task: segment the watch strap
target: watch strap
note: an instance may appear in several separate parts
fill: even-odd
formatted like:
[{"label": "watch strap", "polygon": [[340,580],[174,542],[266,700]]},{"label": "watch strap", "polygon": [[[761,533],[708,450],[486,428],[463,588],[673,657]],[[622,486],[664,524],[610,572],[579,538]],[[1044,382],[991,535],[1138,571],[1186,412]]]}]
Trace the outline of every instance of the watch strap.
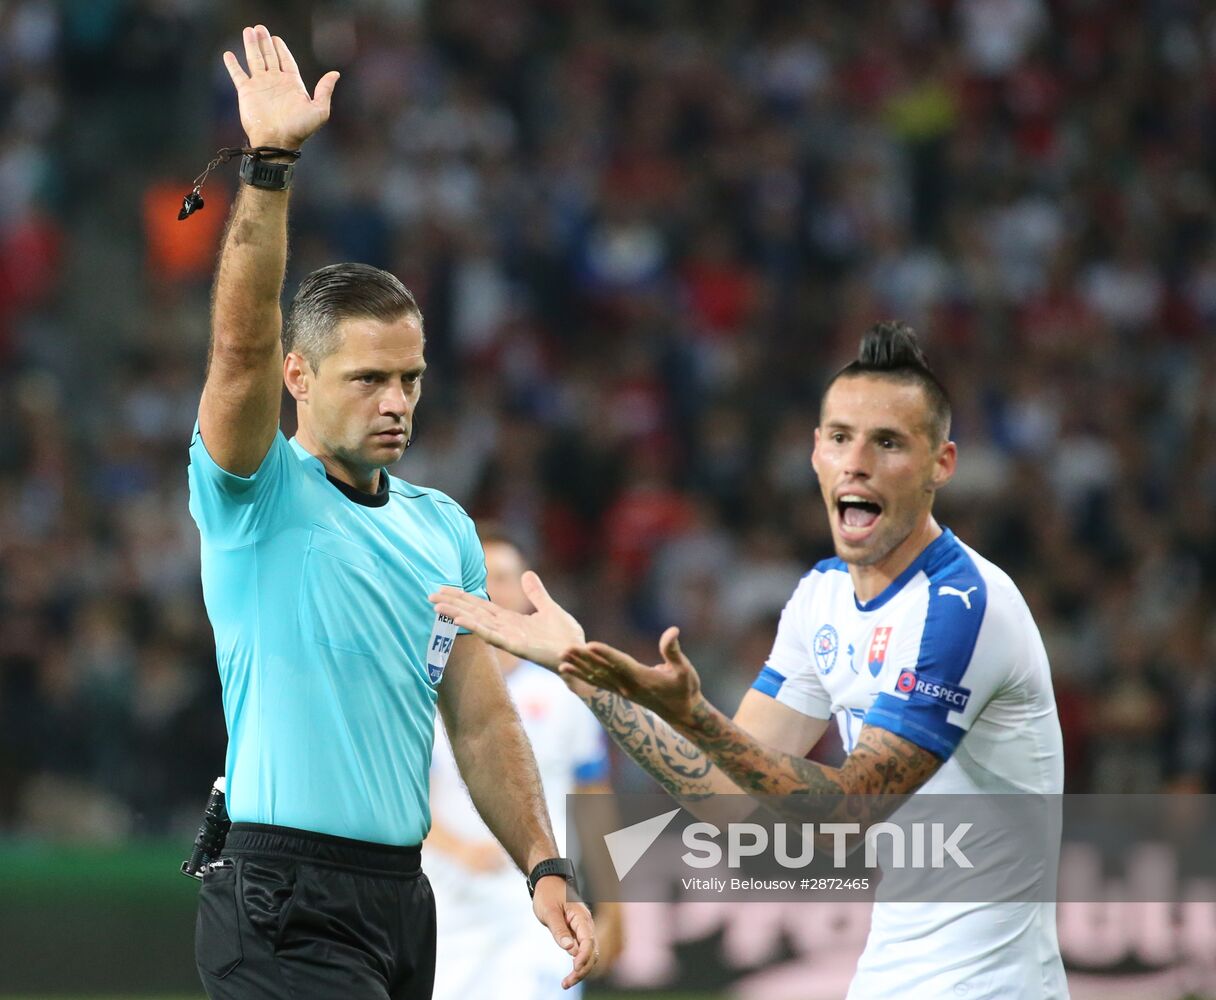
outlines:
[{"label": "watch strap", "polygon": [[572,862],[565,858],[554,858],[541,861],[533,868],[527,879],[529,895],[534,896],[536,885],[540,878],[552,875],[557,875],[563,877],[573,891],[577,894],[577,882],[575,868]]},{"label": "watch strap", "polygon": [[246,153],[242,158],[240,170],[240,179],[251,186],[267,190],[280,191],[289,189],[294,169],[294,163],[272,162]]}]

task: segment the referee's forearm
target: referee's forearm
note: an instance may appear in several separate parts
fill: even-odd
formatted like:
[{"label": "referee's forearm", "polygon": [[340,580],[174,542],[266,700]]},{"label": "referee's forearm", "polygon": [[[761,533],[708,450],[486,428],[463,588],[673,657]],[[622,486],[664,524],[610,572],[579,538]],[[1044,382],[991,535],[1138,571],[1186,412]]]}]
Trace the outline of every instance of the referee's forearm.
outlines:
[{"label": "referee's forearm", "polygon": [[259,190],[242,184],[225,233],[212,298],[212,349],[230,353],[255,352],[272,348],[278,345],[281,327],[280,298],[287,261],[287,192]]},{"label": "referee's forearm", "polygon": [[537,863],[560,853],[555,841],[533,753],[515,713],[510,711],[474,733],[453,742],[453,752],[473,802],[484,822],[523,873],[528,874]]}]

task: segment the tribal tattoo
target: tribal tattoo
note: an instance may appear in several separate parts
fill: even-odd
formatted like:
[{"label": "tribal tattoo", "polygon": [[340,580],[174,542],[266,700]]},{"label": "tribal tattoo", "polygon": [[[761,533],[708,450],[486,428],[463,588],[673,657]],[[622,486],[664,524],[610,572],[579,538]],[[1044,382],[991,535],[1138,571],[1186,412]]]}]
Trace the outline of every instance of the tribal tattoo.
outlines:
[{"label": "tribal tattoo", "polygon": [[863,726],[857,745],[840,768],[829,767],[764,746],[703,699],[694,708],[690,721],[675,728],[624,697],[595,688],[583,699],[617,744],[675,798],[694,803],[731,789],[723,777],[748,794],[771,797],[768,807],[803,818],[817,796],[828,803],[832,818],[873,821],[896,805],[899,797],[912,793],[934,774],[942,762],[935,755],[882,728]]},{"label": "tribal tattoo", "polygon": [[715,790],[709,780],[712,764],[696,746],[650,712],[615,694],[595,688],[586,700],[587,705],[605,727],[616,743],[668,792],[679,799],[697,801],[708,797]]},{"label": "tribal tattoo", "polygon": [[938,770],[942,762],[936,755],[880,727],[863,726],[858,742],[840,768],[834,768],[764,746],[703,699],[694,708],[691,721],[680,729],[704,750],[706,756],[747,793],[790,799],[791,810],[803,812],[807,797],[832,796],[840,799],[840,808],[849,819],[874,818],[887,811],[897,797],[913,793]]}]

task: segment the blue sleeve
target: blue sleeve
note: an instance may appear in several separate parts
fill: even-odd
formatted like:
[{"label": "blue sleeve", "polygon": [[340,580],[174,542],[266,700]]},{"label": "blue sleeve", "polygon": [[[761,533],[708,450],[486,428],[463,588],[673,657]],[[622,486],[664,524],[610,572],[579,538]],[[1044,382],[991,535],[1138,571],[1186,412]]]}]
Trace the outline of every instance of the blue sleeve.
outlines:
[{"label": "blue sleeve", "polygon": [[484,552],[477,536],[473,521],[466,514],[463,519],[466,528],[464,542],[462,546],[462,587],[467,592],[487,599],[486,583],[487,575]]},{"label": "blue sleeve", "polygon": [[[976,572],[963,579],[931,583],[928,609],[915,669],[901,670],[892,690],[880,692],[865,717],[865,723],[883,728],[900,736],[945,760],[952,755],[966,731],[962,717],[972,696],[972,690],[964,685],[987,607],[987,589],[982,577]],[[959,597],[966,592],[967,603]]]},{"label": "blue sleeve", "polygon": [[602,728],[598,722],[593,722],[594,729],[586,732],[588,744],[574,768],[574,777],[576,784],[583,785],[608,781],[610,772],[607,741]]},{"label": "blue sleeve", "polygon": [[765,666],[761,670],[752,685],[753,689],[775,698],[779,692],[786,679],[784,675],[771,667]]},{"label": "blue sleeve", "polygon": [[[455,504],[459,520],[457,526],[461,565],[461,586],[466,592],[488,600],[486,585],[487,576],[484,552],[473,521],[459,504]],[[468,629],[461,627],[457,629],[460,635],[470,634]]]},{"label": "blue sleeve", "polygon": [[596,760],[584,762],[575,769],[575,779],[578,784],[589,784],[607,781],[609,776],[609,762],[606,752]]},{"label": "blue sleeve", "polygon": [[291,448],[281,431],[277,431],[259,468],[249,477],[237,476],[221,468],[208,452],[196,421],[189,451],[188,481],[189,487],[189,509],[201,533],[210,544],[222,547],[236,547],[256,540],[272,523],[286,489],[292,458]]}]

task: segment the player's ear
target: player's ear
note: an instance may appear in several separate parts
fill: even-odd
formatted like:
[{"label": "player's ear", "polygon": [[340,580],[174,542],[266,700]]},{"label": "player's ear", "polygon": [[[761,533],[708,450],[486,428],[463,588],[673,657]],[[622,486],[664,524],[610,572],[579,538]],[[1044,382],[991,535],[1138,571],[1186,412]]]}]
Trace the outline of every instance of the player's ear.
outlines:
[{"label": "player's ear", "polygon": [[820,442],[820,430],[817,426],[814,431],[814,442],[811,457],[811,465],[817,476],[819,474],[818,461],[818,454]]},{"label": "player's ear", "polygon": [[313,373],[311,367],[301,354],[294,352],[289,352],[284,359],[283,374],[284,383],[294,399],[299,402],[307,401],[309,394],[310,383]]},{"label": "player's ear", "polygon": [[932,481],[934,490],[942,488],[947,484],[954,474],[957,463],[957,445],[952,441],[946,441],[938,447],[937,454],[934,465]]}]

